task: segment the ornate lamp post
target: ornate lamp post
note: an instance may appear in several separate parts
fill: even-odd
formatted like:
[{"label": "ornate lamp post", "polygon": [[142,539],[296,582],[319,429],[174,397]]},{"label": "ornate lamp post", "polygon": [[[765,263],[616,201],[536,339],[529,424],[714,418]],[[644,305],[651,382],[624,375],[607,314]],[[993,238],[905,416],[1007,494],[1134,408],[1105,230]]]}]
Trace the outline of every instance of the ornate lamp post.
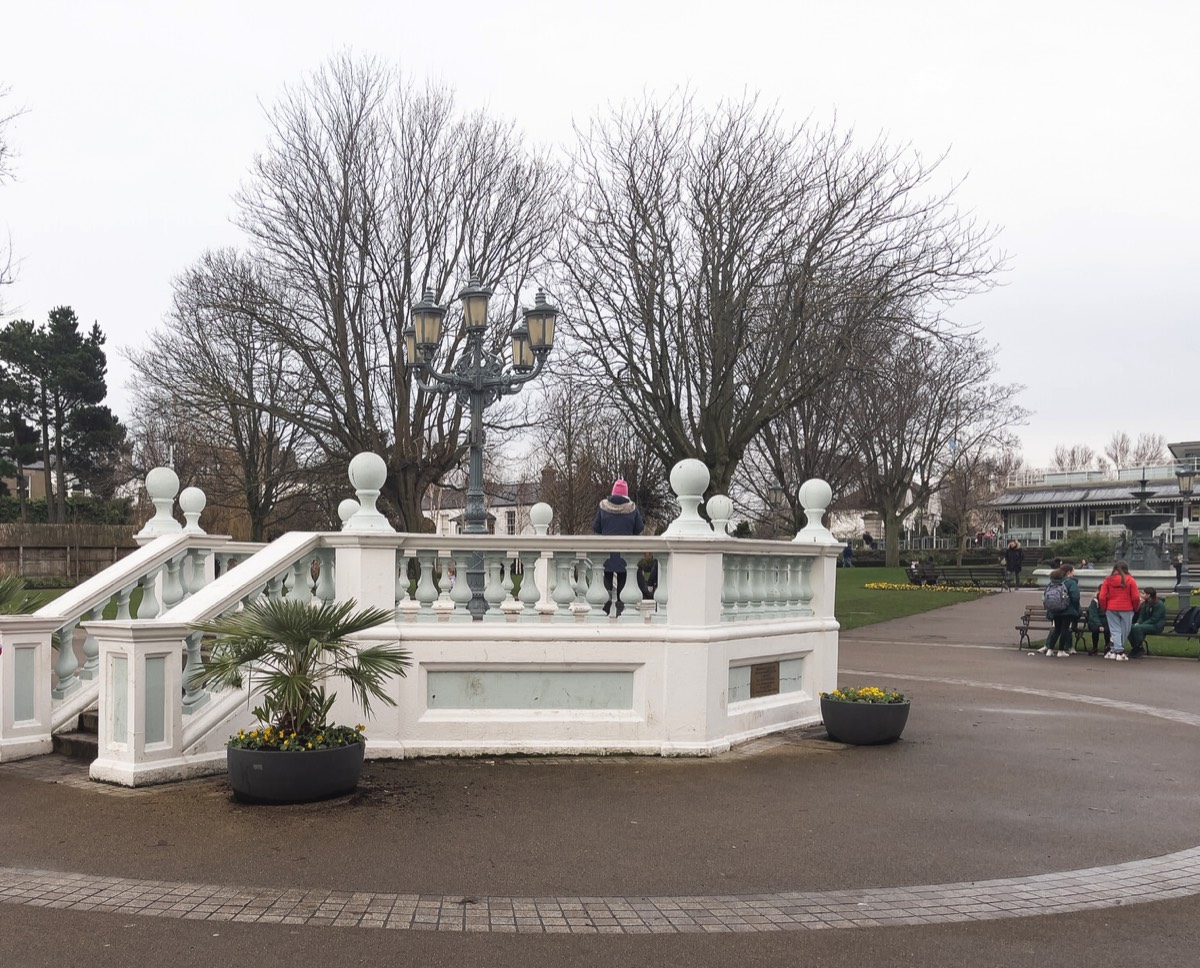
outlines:
[{"label": "ornate lamp post", "polygon": [[1179,491],[1183,499],[1183,541],[1180,578],[1176,589],[1180,611],[1190,607],[1190,597],[1192,589],[1188,575],[1190,503],[1194,488],[1196,471],[1192,468],[1177,468],[1176,473]]},{"label": "ornate lamp post", "polygon": [[[432,360],[441,343],[442,322],[446,309],[436,304],[433,291],[427,289],[422,300],[411,308],[411,324],[405,331],[406,365],[422,389],[443,394],[456,394],[460,402],[470,408],[469,470],[464,534],[487,534],[483,481],[483,411],[502,396],[513,394],[540,373],[553,345],[557,309],[547,302],[544,292],[538,291],[533,308],[523,312],[523,319],[512,331],[512,369],[505,371],[503,357],[485,348],[488,302],[492,292],[473,276],[458,296],[463,305],[466,345],[460,358],[445,373],[433,369]],[[482,553],[473,554],[466,576],[473,593],[470,609],[478,619],[487,607],[482,595],[484,582]]]}]

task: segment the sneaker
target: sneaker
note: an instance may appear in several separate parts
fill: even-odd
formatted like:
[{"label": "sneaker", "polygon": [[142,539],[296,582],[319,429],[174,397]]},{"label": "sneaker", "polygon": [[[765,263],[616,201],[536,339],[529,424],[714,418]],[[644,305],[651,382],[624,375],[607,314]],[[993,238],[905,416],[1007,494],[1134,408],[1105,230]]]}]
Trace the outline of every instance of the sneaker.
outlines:
[{"label": "sneaker", "polygon": [[1048,650],[1044,653],[1046,657],[1051,658],[1055,657],[1056,654],[1054,650]]},{"label": "sneaker", "polygon": [[1129,661],[1129,657],[1123,652],[1115,653],[1113,657],[1117,661]]},{"label": "sneaker", "polygon": [[1050,653],[1047,647],[1044,646],[1034,651],[1039,654],[1045,655]]},{"label": "sneaker", "polygon": [[1069,657],[1071,653],[1068,651],[1059,650],[1056,654],[1056,656],[1061,658],[1065,657]]},{"label": "sneaker", "polygon": [[1111,651],[1104,654],[1104,659],[1111,660],[1116,658],[1116,654]]}]

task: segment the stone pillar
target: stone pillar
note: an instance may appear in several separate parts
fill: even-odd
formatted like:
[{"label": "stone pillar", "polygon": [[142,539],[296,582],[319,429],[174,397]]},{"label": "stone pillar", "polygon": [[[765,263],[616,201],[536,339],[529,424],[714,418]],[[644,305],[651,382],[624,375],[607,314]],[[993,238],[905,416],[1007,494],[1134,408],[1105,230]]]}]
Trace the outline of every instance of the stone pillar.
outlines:
[{"label": "stone pillar", "polygon": [[52,637],[63,619],[28,616],[5,616],[0,619],[0,763],[47,753],[52,749],[51,697],[52,679]]},{"label": "stone pillar", "polygon": [[182,658],[189,629],[185,624],[133,622],[85,622],[85,628],[96,637],[99,644],[100,698],[99,739],[98,754],[89,771],[93,779],[129,786],[141,786],[179,777],[182,766]]}]

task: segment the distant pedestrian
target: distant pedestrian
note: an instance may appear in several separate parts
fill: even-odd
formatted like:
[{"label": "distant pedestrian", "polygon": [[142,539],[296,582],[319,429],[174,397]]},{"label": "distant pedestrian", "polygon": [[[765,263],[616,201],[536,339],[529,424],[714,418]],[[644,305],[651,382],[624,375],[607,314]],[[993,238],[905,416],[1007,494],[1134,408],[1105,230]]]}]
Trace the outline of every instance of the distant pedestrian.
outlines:
[{"label": "distant pedestrian", "polygon": [[1125,654],[1124,643],[1128,638],[1134,615],[1140,605],[1139,590],[1126,561],[1118,560],[1114,565],[1111,573],[1100,586],[1099,595],[1100,607],[1105,611],[1112,641],[1111,651],[1104,657],[1127,662],[1129,657]]},{"label": "distant pedestrian", "polygon": [[1005,571],[1005,588],[1020,589],[1021,581],[1021,572],[1023,567],[1024,553],[1018,540],[1012,539],[1008,544],[1003,556]]},{"label": "distant pedestrian", "polygon": [[637,581],[644,600],[653,600],[659,583],[659,566],[657,560],[652,552],[647,551],[637,563]]},{"label": "distant pedestrian", "polygon": [[847,542],[842,554],[843,562],[844,567],[854,567],[853,558],[853,548],[851,543]]},{"label": "distant pedestrian", "polygon": [[[611,494],[608,498],[601,500],[593,523],[593,532],[603,535],[640,535],[644,529],[644,522],[638,506],[628,497],[628,486],[625,480],[619,479],[614,482]],[[604,563],[603,584],[609,595],[603,609],[606,615],[611,614],[613,600],[614,580],[616,576],[616,614],[621,616],[625,605],[620,599],[620,594],[627,581],[626,562],[618,552],[613,551]]]}]

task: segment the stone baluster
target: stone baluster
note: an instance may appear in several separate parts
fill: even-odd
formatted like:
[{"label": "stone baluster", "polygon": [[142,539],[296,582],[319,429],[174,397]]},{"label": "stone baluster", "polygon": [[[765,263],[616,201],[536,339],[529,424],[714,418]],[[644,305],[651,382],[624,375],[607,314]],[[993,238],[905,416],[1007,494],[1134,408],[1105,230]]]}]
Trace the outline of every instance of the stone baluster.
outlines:
[{"label": "stone baluster", "polygon": [[610,617],[604,610],[604,606],[610,602],[610,593],[603,585],[603,569],[604,557],[599,554],[588,558],[581,558],[579,566],[581,570],[586,566],[588,579],[585,600],[588,607],[587,618],[592,621],[608,621]]},{"label": "stone baluster", "polygon": [[185,598],[194,594],[204,587],[207,583],[207,563],[210,552],[199,549],[192,549],[187,555],[182,575],[184,582]]},{"label": "stone baluster", "polygon": [[182,580],[182,568],[187,552],[182,552],[168,560],[166,565],[162,588],[163,611],[169,610],[183,600],[185,596],[185,591]]},{"label": "stone baluster", "polygon": [[309,604],[312,600],[311,575],[310,558],[304,557],[294,562],[291,568],[291,577],[288,595],[294,600]]},{"label": "stone baluster", "polygon": [[748,580],[746,592],[747,603],[747,611],[751,618],[761,615],[763,610],[762,557],[758,555],[748,555],[747,560],[747,568]]},{"label": "stone baluster", "polygon": [[556,553],[552,559],[552,563],[555,574],[555,581],[551,597],[558,607],[554,617],[554,621],[574,621],[572,606],[576,597],[573,578],[571,573],[574,563],[574,556],[569,553]]},{"label": "stone baluster", "polygon": [[780,611],[781,599],[779,585],[779,560],[777,556],[772,555],[764,557],[764,610],[773,617]]},{"label": "stone baluster", "polygon": [[805,616],[810,616],[814,614],[811,604],[814,596],[814,591],[811,580],[811,574],[814,558],[806,557],[801,560],[800,567],[799,600],[798,614]]},{"label": "stone baluster", "polygon": [[140,580],[140,586],[142,590],[142,597],[138,608],[137,619],[142,620],[156,619],[161,611],[156,594],[156,580],[161,568],[157,568],[152,570]]},{"label": "stone baluster", "polygon": [[284,594],[285,583],[288,573],[286,570],[273,576],[268,582],[266,586],[266,596],[273,599],[283,598]]},{"label": "stone baluster", "polygon": [[397,600],[396,611],[398,620],[409,622],[415,622],[421,610],[421,603],[412,596],[416,587],[408,576],[410,568],[409,564],[410,560],[417,560],[415,552],[404,550],[397,552]]},{"label": "stone baluster", "polygon": [[120,589],[117,594],[117,609],[116,620],[126,621],[131,619],[131,597],[137,584],[131,584]]},{"label": "stone baluster", "polygon": [[[82,680],[95,680],[98,676],[98,665],[99,645],[94,633],[88,631],[82,645],[82,650],[84,658],[84,664],[79,673]],[[93,607],[88,614],[88,621],[98,621],[102,619],[104,610],[109,602],[104,602]]]},{"label": "stone baluster", "polygon": [[439,593],[433,577],[434,565],[436,554],[431,550],[417,551],[416,557],[420,568],[420,573],[414,596],[422,609],[418,617],[423,620],[434,620],[436,616],[432,609],[433,604],[437,599]]},{"label": "stone baluster", "polygon": [[431,606],[437,621],[449,621],[455,609],[455,604],[451,596],[449,573],[451,559],[443,554],[436,557],[436,565],[440,572],[440,580],[437,584],[438,588],[438,596]]},{"label": "stone baluster", "polygon": [[671,564],[670,555],[660,554],[657,556],[659,571],[659,583],[654,596],[656,608],[653,618],[654,622],[666,624],[667,620],[668,592],[668,581],[667,574]]},{"label": "stone baluster", "polygon": [[74,647],[74,634],[78,620],[71,620],[54,634],[58,650],[58,654],[54,667],[57,683],[51,691],[52,699],[63,699],[81,687],[82,683],[77,671],[79,666]]},{"label": "stone baluster", "polygon": [[589,560],[587,556],[577,552],[572,570],[572,586],[575,594],[571,609],[577,620],[585,620],[591,610],[588,602],[589,582],[588,568]]},{"label": "stone baluster", "polygon": [[317,556],[319,563],[319,574],[313,596],[322,603],[330,603],[336,598],[336,587],[334,579],[334,550],[329,548],[322,548],[317,551]]},{"label": "stone baluster", "polygon": [[503,574],[504,558],[499,554],[492,551],[484,552],[485,587],[482,595],[488,606],[483,618],[488,622],[494,622],[503,621],[505,617],[501,609],[501,605],[506,597],[503,585]]},{"label": "stone baluster", "polygon": [[537,582],[537,564],[541,556],[536,552],[520,552],[520,558],[522,569],[522,580],[518,596],[523,606],[521,621],[538,621],[540,617],[536,607],[541,598],[541,592]]},{"label": "stone baluster", "polygon": [[186,647],[186,661],[183,672],[184,695],[182,702],[184,714],[193,712],[205,704],[210,697],[208,691],[192,682],[192,677],[202,669],[201,647],[203,633],[193,632],[185,637]]},{"label": "stone baluster", "polygon": [[[722,595],[722,620],[731,621],[735,617],[739,599],[739,579],[737,562],[738,556],[725,553],[722,557],[723,568]],[[664,584],[661,572],[662,566],[660,561],[660,589]]]},{"label": "stone baluster", "polygon": [[746,555],[739,554],[731,556],[731,569],[735,575],[736,589],[736,609],[734,620],[738,621],[748,617],[750,605],[748,558]]},{"label": "stone baluster", "polygon": [[502,585],[505,595],[505,600],[508,600],[512,595],[514,585],[513,576],[513,564],[511,559],[505,563],[504,573],[504,577]]},{"label": "stone baluster", "polygon": [[469,622],[473,620],[469,607],[473,594],[467,579],[467,574],[470,558],[470,551],[458,551],[455,560],[455,577],[454,586],[449,593],[455,607],[450,621],[459,622]]},{"label": "stone baluster", "polygon": [[626,583],[617,596],[617,600],[622,604],[619,617],[624,621],[631,622],[644,620],[640,607],[642,596],[637,580],[636,565],[637,557],[628,553],[623,556],[626,561]]}]

